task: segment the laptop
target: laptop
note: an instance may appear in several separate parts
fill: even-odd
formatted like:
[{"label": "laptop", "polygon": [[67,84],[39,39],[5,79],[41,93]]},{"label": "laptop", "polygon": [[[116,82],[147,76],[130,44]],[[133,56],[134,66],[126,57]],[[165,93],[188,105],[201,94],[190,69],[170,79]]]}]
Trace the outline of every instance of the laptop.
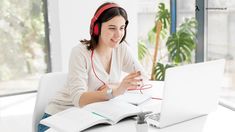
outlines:
[{"label": "laptop", "polygon": [[220,89],[223,78],[224,69],[225,65],[225,59],[216,60],[200,63],[190,64],[182,66],[173,67],[166,70],[165,79],[163,90],[163,98],[160,113],[154,113],[149,115],[146,120],[149,124],[158,128],[162,128],[192,119],[198,117],[209,114],[212,111],[216,109],[218,102]]}]

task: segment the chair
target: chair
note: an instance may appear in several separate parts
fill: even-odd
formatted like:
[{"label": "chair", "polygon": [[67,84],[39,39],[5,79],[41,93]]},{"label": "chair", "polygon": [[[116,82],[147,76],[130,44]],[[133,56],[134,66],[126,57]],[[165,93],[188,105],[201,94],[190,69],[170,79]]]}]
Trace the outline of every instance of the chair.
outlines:
[{"label": "chair", "polygon": [[68,74],[60,72],[56,72],[54,73],[49,73],[42,76],[39,83],[38,91],[35,105],[34,110],[32,121],[32,130],[33,132],[37,132],[37,127],[44,113],[45,107],[46,107],[48,103],[58,90],[64,87],[65,83],[66,83],[67,75]]}]

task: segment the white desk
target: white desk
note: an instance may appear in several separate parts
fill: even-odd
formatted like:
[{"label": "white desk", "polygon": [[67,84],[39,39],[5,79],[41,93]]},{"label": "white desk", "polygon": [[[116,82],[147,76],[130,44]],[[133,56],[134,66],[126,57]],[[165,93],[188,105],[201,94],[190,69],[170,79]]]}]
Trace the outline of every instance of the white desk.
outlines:
[{"label": "white desk", "polygon": [[[149,126],[149,132],[235,132],[235,124],[234,126],[235,118],[235,112],[222,106],[218,105],[218,106],[217,110],[213,112],[206,116],[200,117],[187,121],[174,125],[164,128],[160,129],[154,128],[156,127]],[[114,125],[101,125],[95,126],[86,130],[86,132],[121,132],[127,132],[125,131],[131,132],[135,132],[136,130],[135,126],[136,120],[132,119],[126,119]],[[156,108],[155,104],[159,105],[158,104],[160,105],[159,101],[155,100],[150,100],[152,101],[148,102],[142,106],[145,109],[152,110],[153,108],[157,111],[158,111],[160,107]],[[54,130],[50,129],[46,131],[49,132],[57,132]],[[162,89],[157,89],[158,93],[162,93]],[[160,83],[159,84],[160,87],[164,84]],[[160,97],[161,97],[161,94],[155,96]],[[147,93],[149,92],[147,91],[143,91]],[[150,105],[153,104],[155,105]]]}]

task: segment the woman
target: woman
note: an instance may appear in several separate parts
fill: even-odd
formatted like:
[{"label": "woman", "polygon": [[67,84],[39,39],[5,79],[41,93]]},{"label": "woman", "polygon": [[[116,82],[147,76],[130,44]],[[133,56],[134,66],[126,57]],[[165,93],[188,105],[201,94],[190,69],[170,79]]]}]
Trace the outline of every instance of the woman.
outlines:
[{"label": "woman", "polygon": [[[81,44],[80,44],[73,48],[70,59],[68,77],[66,87],[57,93],[56,97],[49,103],[45,111],[45,113],[42,119],[61,111],[74,106],[78,107],[82,107],[88,104],[101,101],[105,101],[113,98],[122,94],[129,88],[133,88],[140,86],[142,79],[140,76],[144,73],[140,65],[136,59],[130,54],[129,49],[127,45],[124,41],[126,36],[126,30],[128,23],[128,19],[126,11],[121,7],[114,3],[109,3],[109,2],[101,5],[97,10],[94,16],[91,21],[90,29],[90,33],[91,37],[90,40],[80,40]],[[48,127],[43,125],[39,124],[38,131],[42,132],[48,129]],[[123,78],[120,83],[121,71],[128,72],[129,74]]]}]

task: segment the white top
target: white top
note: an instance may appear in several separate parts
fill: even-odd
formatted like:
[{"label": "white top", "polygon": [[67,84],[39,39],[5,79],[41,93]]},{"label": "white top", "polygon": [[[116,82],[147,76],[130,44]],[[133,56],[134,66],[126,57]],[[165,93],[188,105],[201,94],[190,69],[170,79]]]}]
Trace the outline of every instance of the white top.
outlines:
[{"label": "white top", "polygon": [[[69,64],[69,69],[67,81],[66,86],[62,90],[58,91],[56,95],[48,105],[46,108],[45,112],[52,115],[60,111],[64,110],[73,106],[79,107],[79,101],[80,97],[83,92],[92,91],[96,91],[99,87],[103,85],[101,81],[97,79],[92,69],[91,56],[91,51],[87,50],[86,46],[82,44],[78,44],[77,46],[73,48],[71,54]],[[94,67],[96,73],[99,78],[107,84],[120,83],[121,75],[122,71],[129,73],[135,70],[141,71],[142,77],[144,79],[148,79],[142,67],[134,57],[131,53],[130,49],[126,43],[121,43],[118,47],[113,49],[111,62],[110,75],[106,72],[95,50],[94,51],[93,59]]]}]

